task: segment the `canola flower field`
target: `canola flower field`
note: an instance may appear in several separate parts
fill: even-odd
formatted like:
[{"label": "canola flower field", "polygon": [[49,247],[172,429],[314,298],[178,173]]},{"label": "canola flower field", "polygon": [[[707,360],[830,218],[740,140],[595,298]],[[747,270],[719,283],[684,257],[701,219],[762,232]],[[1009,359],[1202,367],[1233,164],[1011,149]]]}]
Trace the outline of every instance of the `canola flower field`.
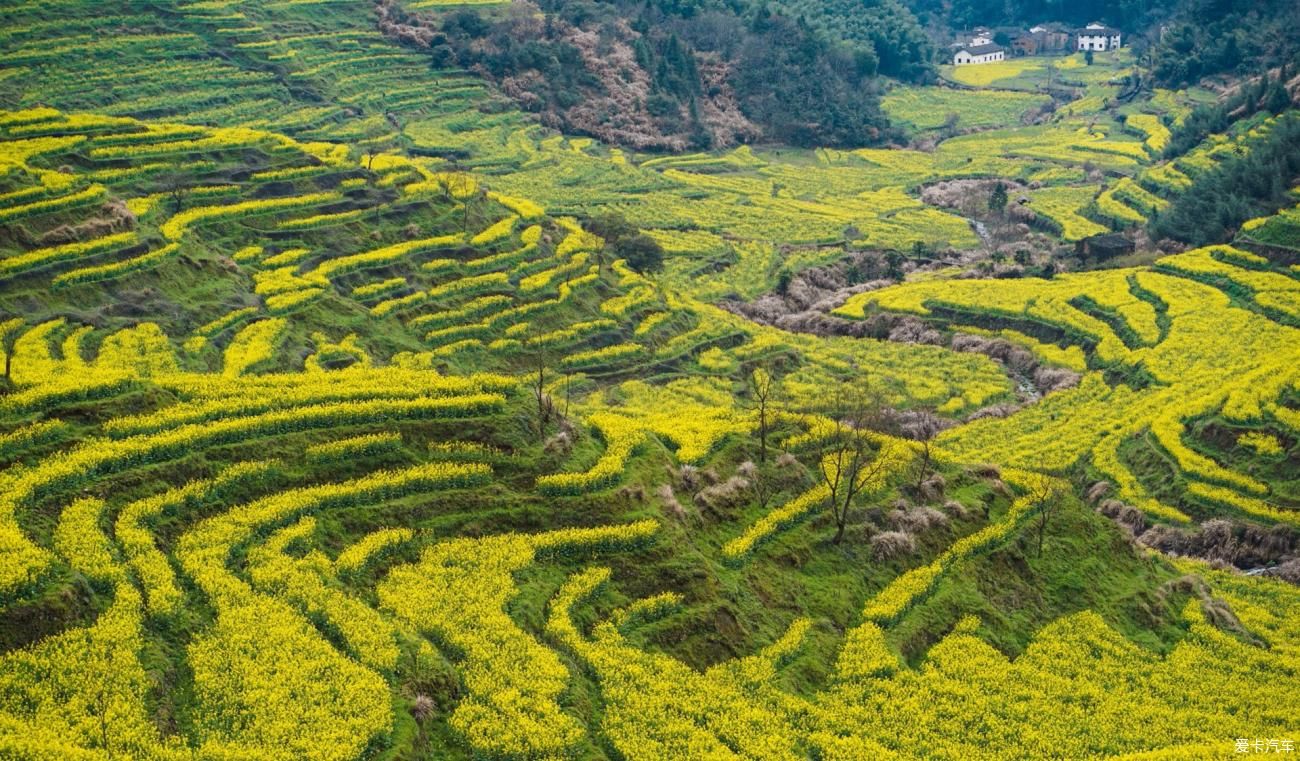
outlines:
[{"label": "canola flower field", "polygon": [[[1056,222],[1111,229],[1104,205],[1154,206],[1251,135],[1219,136],[1177,166],[1156,162],[1159,119],[1100,129],[1072,120],[968,134],[924,150],[758,151],[650,158],[544,133],[516,112],[478,113],[486,88],[466,72],[441,71],[372,30],[370,5],[352,2],[122,2],[111,15],[56,0],[7,5],[0,40],[0,343],[13,388],[0,397],[0,757],[20,759],[739,758],[1225,758],[1238,738],[1294,736],[1300,659],[1300,590],[1136,548],[1074,493],[1100,479],[1153,522],[1175,526],[1220,516],[1268,528],[1300,525],[1300,485],[1287,472],[1300,436],[1300,273],[1242,248],[1219,246],[1169,256],[1143,267],[1032,280],[916,280],[854,295],[836,309],[845,319],[911,314],[936,330],[998,336],[1081,379],[998,417],[977,412],[1022,401],[1021,380],[988,356],[929,344],[801,335],[753,323],[715,305],[719,296],[769,291],[787,247],[810,267],[852,247],[975,246],[966,221],[917,199],[916,187],[942,178],[1047,176],[1088,163],[1108,171],[1106,192],[1047,182],[1029,205]],[[893,511],[926,523],[911,554],[878,553],[865,535],[830,543],[828,443],[846,436],[845,424],[822,412],[832,389],[869,385],[891,409],[932,411],[949,426],[929,442],[851,431],[875,466],[861,478],[857,511],[882,513],[913,494],[915,473],[945,478],[945,499]],[[615,209],[665,245],[667,271],[648,277],[611,258],[579,218]],[[994,568],[1019,562],[1066,588],[1026,621],[1009,621],[987,581]],[[761,412],[748,386],[756,368],[779,368],[772,411]],[[1231,461],[1205,432],[1207,420],[1236,437]],[[1138,587],[1074,589],[1077,572]],[[759,430],[771,435],[769,461],[754,465]],[[1287,225],[1287,211],[1250,229]]]}]

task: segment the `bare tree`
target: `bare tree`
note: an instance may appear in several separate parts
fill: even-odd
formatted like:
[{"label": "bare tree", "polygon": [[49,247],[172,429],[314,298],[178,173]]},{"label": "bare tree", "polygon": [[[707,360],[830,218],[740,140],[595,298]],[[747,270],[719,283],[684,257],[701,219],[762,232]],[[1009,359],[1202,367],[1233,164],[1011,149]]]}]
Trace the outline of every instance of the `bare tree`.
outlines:
[{"label": "bare tree", "polygon": [[545,390],[548,369],[551,364],[551,357],[549,353],[544,351],[538,351],[530,356],[530,367],[532,371],[533,380],[531,384],[537,406],[537,430],[539,441],[545,440],[547,426],[554,411],[554,403]]},{"label": "bare tree", "polygon": [[753,473],[749,477],[749,488],[754,502],[765,512],[774,495],[779,491],[779,487],[771,473],[766,472],[761,468],[755,468]]},{"label": "bare tree", "polygon": [[837,528],[833,543],[838,544],[842,542],[855,499],[865,486],[881,478],[889,466],[891,448],[898,445],[885,438],[873,454],[869,431],[879,426],[884,406],[883,397],[878,391],[868,390],[837,394],[834,432],[822,439],[818,454],[818,467],[821,478],[828,491],[827,501]]},{"label": "bare tree", "polygon": [[1037,554],[1042,555],[1045,533],[1049,523],[1059,511],[1064,501],[1064,487],[1058,479],[1042,474],[1035,473],[1030,476],[1025,486],[1025,498],[1036,508]]},{"label": "bare tree", "polygon": [[472,208],[479,195],[478,185],[474,178],[467,172],[454,169],[447,174],[443,181],[444,196],[450,201],[459,201],[462,205],[462,232],[468,233],[470,224]]},{"label": "bare tree", "polygon": [[4,387],[7,389],[13,387],[12,376],[12,365],[17,342],[20,332],[21,324],[14,326],[9,330],[0,334],[0,348],[4,353]]},{"label": "bare tree", "polygon": [[786,453],[775,459],[775,464],[759,465],[747,460],[738,467],[737,474],[749,481],[749,489],[753,502],[766,512],[767,508],[779,494],[805,481],[809,474],[793,455]]},{"label": "bare tree", "polygon": [[118,749],[122,744],[114,725],[117,719],[114,707],[121,699],[135,697],[131,680],[120,667],[119,651],[122,645],[104,642],[97,642],[92,639],[87,644],[107,648],[106,652],[98,652],[87,665],[86,682],[89,689],[94,691],[86,694],[87,704],[94,717],[97,733],[96,744],[109,760],[124,757]]},{"label": "bare tree", "polygon": [[758,417],[758,428],[760,448],[759,457],[759,464],[766,463],[767,453],[767,441],[770,430],[774,408],[778,402],[780,387],[775,377],[765,368],[760,366],[754,369],[748,379],[748,383],[753,407]]},{"label": "bare tree", "polygon": [[919,443],[918,456],[914,461],[915,477],[915,488],[919,492],[924,482],[933,469],[931,446],[932,439],[947,427],[944,421],[928,410],[920,410],[910,415],[899,426],[899,432],[904,436]]},{"label": "bare tree", "polygon": [[114,755],[112,741],[112,735],[109,724],[109,715],[112,699],[108,687],[104,682],[100,682],[97,691],[88,701],[97,715],[97,720],[99,736],[99,745],[106,753],[110,760]]},{"label": "bare tree", "polygon": [[187,184],[188,180],[187,176],[178,172],[171,172],[164,176],[162,183],[170,198],[173,214],[179,213],[183,209],[185,201],[188,196],[190,189]]},{"label": "bare tree", "polygon": [[[673,334],[657,330],[654,330],[643,336],[639,337],[639,342],[643,347],[649,359],[656,365],[663,360],[660,359],[661,352],[668,343],[669,339]],[[673,355],[668,355],[664,360],[670,360]]]}]

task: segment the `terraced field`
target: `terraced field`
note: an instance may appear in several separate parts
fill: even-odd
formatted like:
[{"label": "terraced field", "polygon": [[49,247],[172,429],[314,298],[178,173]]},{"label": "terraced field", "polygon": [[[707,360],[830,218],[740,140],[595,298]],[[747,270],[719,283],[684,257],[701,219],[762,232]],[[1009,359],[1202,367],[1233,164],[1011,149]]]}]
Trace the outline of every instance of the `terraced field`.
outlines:
[{"label": "terraced field", "polygon": [[[870,307],[931,316],[939,309],[956,325],[996,318],[1035,333],[1050,330],[1073,344],[1091,347],[1091,367],[1075,390],[1050,397],[1033,412],[952,429],[941,436],[960,458],[979,453],[1019,467],[1034,463],[1064,467],[1086,457],[1099,472],[1113,482],[1125,501],[1163,519],[1188,522],[1188,514],[1151,496],[1117,454],[1129,438],[1141,437],[1168,457],[1196,512],[1219,506],[1295,524],[1297,514],[1259,497],[1267,496],[1289,506],[1297,495],[1269,487],[1250,474],[1223,467],[1186,442],[1192,422],[1214,415],[1246,436],[1259,429],[1293,435],[1293,411],[1285,403],[1296,381],[1298,282],[1288,273],[1270,269],[1266,259],[1223,246],[1159,259],[1151,269],[1112,270],[1104,274],[1066,275],[1050,281],[1022,281],[1013,286],[987,281],[938,281],[897,286],[856,296],[838,310],[845,315],[861,317]],[[1104,373],[1140,370],[1151,378],[1149,387],[1109,386]],[[1234,336],[1232,349],[1208,336],[1225,333]]]},{"label": "terraced field", "polygon": [[[671,157],[635,156],[582,137],[571,141],[536,128],[524,114],[504,107],[466,72],[430,69],[420,55],[385,41],[352,2],[231,4],[202,2],[177,5],[165,20],[144,13],[110,18],[77,18],[75,0],[17,10],[6,43],[15,76],[0,81],[0,101],[18,109],[39,105],[223,127],[269,128],[296,139],[342,142],[357,152],[405,147],[417,155],[442,157],[486,177],[497,190],[534,200],[556,215],[619,212],[657,236],[675,256],[668,269],[674,286],[711,299],[731,292],[749,298],[773,287],[779,273],[776,254],[784,246],[807,248],[796,267],[816,266],[846,247],[971,247],[978,241],[962,218],[917,203],[915,189],[943,179],[993,177],[1078,186],[1079,168],[1099,166],[1115,179],[1137,172],[1155,152],[1119,125],[1099,125],[1091,114],[1062,114],[1054,122],[1009,134],[970,135],[945,142],[939,152],[882,156],[859,152],[751,151]],[[136,30],[136,36],[114,48],[102,34],[103,56],[114,56],[115,70],[108,88],[87,80],[81,67],[45,43],[55,33],[63,46],[117,24]],[[996,93],[976,107],[971,98],[928,111],[941,121],[955,107],[968,115],[964,128],[1006,124],[1043,96]],[[1124,60],[1087,67],[1072,57],[1057,65],[1087,87],[1099,87],[1125,70]],[[898,92],[885,102],[906,122],[917,98],[962,98],[958,91]],[[214,47],[223,53],[193,66],[186,60]],[[1091,224],[1110,225],[1085,203],[1072,211],[1096,217]],[[228,104],[235,80],[240,82],[238,102]],[[179,28],[190,47],[172,44]],[[1044,214],[1047,230],[1058,231],[1050,216]]]},{"label": "terraced field", "polygon": [[[1154,553],[1094,508],[1097,490],[1164,531],[1210,520],[1281,537],[1300,524],[1300,273],[1284,262],[1225,245],[1168,256],[1147,267],[1019,280],[917,278],[850,296],[836,312],[876,327],[839,336],[805,335],[747,321],[717,302],[771,291],[781,270],[811,269],[858,250],[978,245],[965,219],[921,202],[916,189],[937,180],[992,177],[1041,182],[1028,203],[1070,239],[1130,222],[1113,204],[1147,216],[1180,191],[1177,178],[1249,143],[1250,133],[1219,138],[1175,165],[1156,163],[1160,120],[1091,128],[1078,117],[952,137],[931,151],[739,149],[687,156],[643,156],[537,128],[466,72],[440,69],[377,32],[368,2],[122,2],[108,15],[71,0],[5,5],[0,56],[0,350],[0,756],[17,759],[782,758],[1223,757],[1240,737],[1285,737],[1295,729],[1300,593],[1294,585]],[[665,272],[637,273],[583,223],[615,210],[664,245]],[[1105,170],[1105,191],[1078,189],[1083,166]]]},{"label": "terraced field", "polygon": [[910,125],[916,130],[932,130],[952,121],[952,126],[964,128],[1002,126],[1019,121],[1031,110],[1046,105],[1051,99],[1045,96],[1001,91],[989,92],[977,92],[931,87],[898,87],[888,93],[883,100],[883,106],[893,119]]}]

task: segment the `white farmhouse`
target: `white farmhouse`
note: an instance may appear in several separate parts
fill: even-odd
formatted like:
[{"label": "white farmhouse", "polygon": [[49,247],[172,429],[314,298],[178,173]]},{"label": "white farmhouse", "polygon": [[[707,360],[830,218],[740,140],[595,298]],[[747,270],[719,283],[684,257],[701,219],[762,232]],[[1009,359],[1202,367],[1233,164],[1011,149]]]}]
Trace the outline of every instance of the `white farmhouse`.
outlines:
[{"label": "white farmhouse", "polygon": [[955,65],[976,64],[983,64],[1001,61],[1005,59],[1005,50],[1002,46],[991,43],[964,46],[955,52],[953,61]]},{"label": "white farmhouse", "polygon": [[967,47],[993,44],[993,39],[992,32],[985,27],[977,27],[969,33],[958,33],[953,41],[949,46],[954,52]]},{"label": "white farmhouse", "polygon": [[1107,51],[1121,48],[1121,32],[1117,29],[1112,28],[1098,22],[1093,22],[1077,32],[1077,51]]}]

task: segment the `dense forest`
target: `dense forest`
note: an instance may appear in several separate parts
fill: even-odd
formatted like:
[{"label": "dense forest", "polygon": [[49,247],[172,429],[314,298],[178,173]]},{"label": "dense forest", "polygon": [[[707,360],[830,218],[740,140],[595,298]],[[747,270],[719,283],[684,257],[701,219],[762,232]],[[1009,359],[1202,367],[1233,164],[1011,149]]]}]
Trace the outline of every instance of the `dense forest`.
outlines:
[{"label": "dense forest", "polygon": [[1296,60],[1300,53],[1300,5],[1292,0],[1265,0],[1248,4],[1224,0],[1182,0],[1165,25],[1165,30],[1152,50],[1153,74],[1157,81],[1168,86],[1182,86],[1196,83],[1201,78],[1219,74],[1238,76],[1273,68]]},{"label": "dense forest", "polygon": [[908,7],[926,23],[957,28],[1004,25],[1028,26],[1047,21],[1053,21],[1082,25],[1098,19],[1127,28],[1147,21],[1162,8],[1168,9],[1175,0],[1039,0],[908,0]]},{"label": "dense forest", "polygon": [[436,65],[453,64],[476,71],[548,126],[640,149],[678,150],[723,147],[759,139],[804,146],[855,146],[877,144],[893,136],[878,103],[877,74],[916,79],[929,76],[931,51],[923,33],[907,9],[889,0],[852,16],[827,9],[805,18],[802,3],[792,2],[789,8],[735,2],[656,0],[645,2],[596,2],[592,0],[543,0],[539,6],[519,1],[504,12],[457,11],[446,14],[408,12],[388,0],[379,4],[380,26],[389,36],[430,51]]},{"label": "dense forest", "polygon": [[807,19],[809,23],[832,39],[843,43],[878,61],[879,74],[909,80],[926,79],[932,72],[929,62],[933,54],[933,44],[913,13],[900,0],[782,0],[778,5],[792,15]]}]

